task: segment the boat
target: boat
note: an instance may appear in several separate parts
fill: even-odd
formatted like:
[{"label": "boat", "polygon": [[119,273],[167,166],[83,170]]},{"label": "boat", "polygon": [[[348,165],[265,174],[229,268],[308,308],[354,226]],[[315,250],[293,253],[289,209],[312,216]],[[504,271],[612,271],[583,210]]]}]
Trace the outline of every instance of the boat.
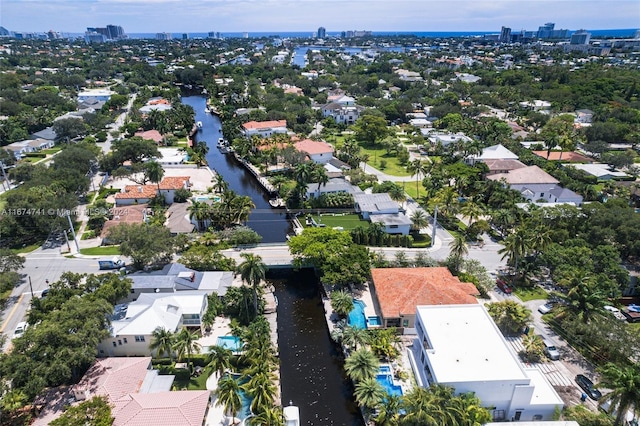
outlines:
[{"label": "boat", "polygon": [[269,204],[274,208],[284,208],[287,206],[286,205],[285,201],[281,198],[274,198],[276,199],[271,199],[269,200]]},{"label": "boat", "polygon": [[290,405],[283,408],[283,412],[286,426],[300,426],[300,416],[299,407],[292,405],[292,401],[290,401]]},{"label": "boat", "polygon": [[196,125],[198,129],[202,129],[203,125],[201,121],[198,121],[196,124]]}]

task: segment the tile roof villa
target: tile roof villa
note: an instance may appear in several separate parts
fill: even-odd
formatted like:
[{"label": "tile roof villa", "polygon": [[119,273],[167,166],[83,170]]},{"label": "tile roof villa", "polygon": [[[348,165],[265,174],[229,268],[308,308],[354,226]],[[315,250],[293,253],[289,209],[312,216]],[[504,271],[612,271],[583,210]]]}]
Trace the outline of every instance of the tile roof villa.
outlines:
[{"label": "tile roof villa", "polygon": [[64,412],[64,407],[69,403],[74,404],[99,396],[105,396],[112,407],[113,426],[144,426],[148,425],[167,426],[201,426],[209,409],[210,391],[170,391],[173,381],[173,376],[160,376],[156,370],[151,370],[151,357],[120,357],[98,359],[89,369],[77,385],[52,389],[36,398],[36,404],[41,410],[33,426],[45,426]]},{"label": "tile roof villa", "polygon": [[477,300],[475,296],[479,294],[475,286],[471,283],[464,283],[450,273],[446,267],[423,267],[421,268],[375,268],[371,269],[372,279],[372,295],[378,304],[383,326],[388,327],[414,327],[416,307],[420,305],[443,305],[476,304]]}]

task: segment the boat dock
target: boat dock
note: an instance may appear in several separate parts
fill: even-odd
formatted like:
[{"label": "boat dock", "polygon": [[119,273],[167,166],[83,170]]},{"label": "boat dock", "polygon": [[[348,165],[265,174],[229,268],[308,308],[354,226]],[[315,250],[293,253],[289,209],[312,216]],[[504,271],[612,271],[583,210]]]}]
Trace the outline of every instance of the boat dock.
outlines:
[{"label": "boat dock", "polygon": [[273,194],[277,193],[277,189],[269,182],[267,178],[262,176],[258,168],[249,162],[240,157],[235,151],[234,156],[238,162],[239,162],[249,171],[254,175],[260,184],[269,194]]}]

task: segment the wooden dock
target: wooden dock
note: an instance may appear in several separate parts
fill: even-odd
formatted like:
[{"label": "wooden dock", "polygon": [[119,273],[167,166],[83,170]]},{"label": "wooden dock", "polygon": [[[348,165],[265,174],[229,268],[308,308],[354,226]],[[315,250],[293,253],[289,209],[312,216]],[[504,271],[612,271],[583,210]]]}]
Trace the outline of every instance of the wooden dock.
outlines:
[{"label": "wooden dock", "polygon": [[260,184],[270,195],[274,194],[278,192],[276,188],[269,182],[267,178],[262,176],[258,168],[249,162],[240,157],[235,151],[234,155],[237,161],[241,163],[249,172],[254,175]]}]

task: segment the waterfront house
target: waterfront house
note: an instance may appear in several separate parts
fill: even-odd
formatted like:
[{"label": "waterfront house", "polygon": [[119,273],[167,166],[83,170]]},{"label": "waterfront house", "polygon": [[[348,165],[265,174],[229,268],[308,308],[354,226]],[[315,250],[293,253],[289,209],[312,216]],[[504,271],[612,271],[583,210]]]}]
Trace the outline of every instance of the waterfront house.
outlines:
[{"label": "waterfront house", "polygon": [[105,397],[110,405],[114,426],[137,425],[159,425],[166,424],[186,426],[202,426],[205,422],[210,404],[211,393],[207,390],[195,391],[171,391],[175,376],[171,375],[160,375],[158,371],[152,369],[151,357],[113,357],[97,359],[76,385],[49,388],[36,397],[34,403],[35,419],[32,426],[42,426],[47,425],[60,416],[70,406],[74,406],[97,396]]},{"label": "waterfront house", "polygon": [[398,203],[391,199],[388,193],[376,193],[372,194],[362,193],[354,193],[354,202],[356,212],[360,214],[363,219],[371,221],[373,223],[378,223],[382,225],[385,232],[389,234],[396,234],[407,235],[409,234],[412,222],[403,212],[400,212],[400,207]]},{"label": "waterfront house", "polygon": [[600,181],[619,180],[624,179],[630,177],[626,173],[618,171],[606,164],[596,163],[591,164],[573,164],[569,166],[581,170],[590,175],[594,176]]},{"label": "waterfront house", "polygon": [[433,384],[452,386],[457,394],[474,393],[489,410],[495,421],[535,421],[552,420],[557,411],[561,410],[565,404],[538,368],[525,368],[504,338],[484,306],[477,304],[441,305],[418,306],[415,312],[416,338],[408,354],[418,386],[427,387]]},{"label": "waterfront house", "polygon": [[159,195],[163,196],[166,204],[173,204],[176,190],[183,188],[190,188],[189,176],[174,176],[163,178],[159,185],[154,184],[140,185],[126,185],[123,191],[115,195],[115,200],[116,206],[123,206],[136,204],[149,203],[155,197]]},{"label": "waterfront house", "polygon": [[308,156],[310,160],[317,164],[326,164],[332,159],[334,150],[332,146],[326,142],[322,141],[316,141],[308,139],[305,139],[294,143],[295,148]]},{"label": "waterfront house", "polygon": [[261,122],[251,121],[243,124],[242,132],[246,138],[250,138],[255,135],[259,136],[262,138],[267,138],[275,134],[284,134],[288,133],[286,120],[274,120],[270,121],[265,121]]},{"label": "waterfront house", "polygon": [[306,195],[307,199],[320,197],[322,194],[345,193],[353,194],[358,193],[364,193],[359,187],[353,185],[349,182],[342,178],[331,178],[326,184],[320,183],[312,183],[308,184]]},{"label": "waterfront house", "polygon": [[159,293],[143,293],[133,302],[116,305],[111,320],[110,335],[98,344],[98,356],[151,356],[152,352],[149,347],[153,332],[156,328],[160,327],[173,333],[178,332],[183,328],[203,330],[202,318],[207,309],[208,304],[207,291],[182,291],[169,294]]},{"label": "waterfront house", "polygon": [[371,272],[372,280],[371,291],[374,302],[378,305],[383,327],[401,327],[410,331],[415,327],[416,306],[425,305],[477,304],[476,296],[480,294],[472,283],[462,282],[445,267],[422,267],[420,268],[373,268]]},{"label": "waterfront house", "polygon": [[135,132],[134,136],[138,136],[145,140],[149,140],[153,141],[157,144],[160,145],[163,141],[163,137],[161,133],[157,130],[153,129],[151,130]]}]

